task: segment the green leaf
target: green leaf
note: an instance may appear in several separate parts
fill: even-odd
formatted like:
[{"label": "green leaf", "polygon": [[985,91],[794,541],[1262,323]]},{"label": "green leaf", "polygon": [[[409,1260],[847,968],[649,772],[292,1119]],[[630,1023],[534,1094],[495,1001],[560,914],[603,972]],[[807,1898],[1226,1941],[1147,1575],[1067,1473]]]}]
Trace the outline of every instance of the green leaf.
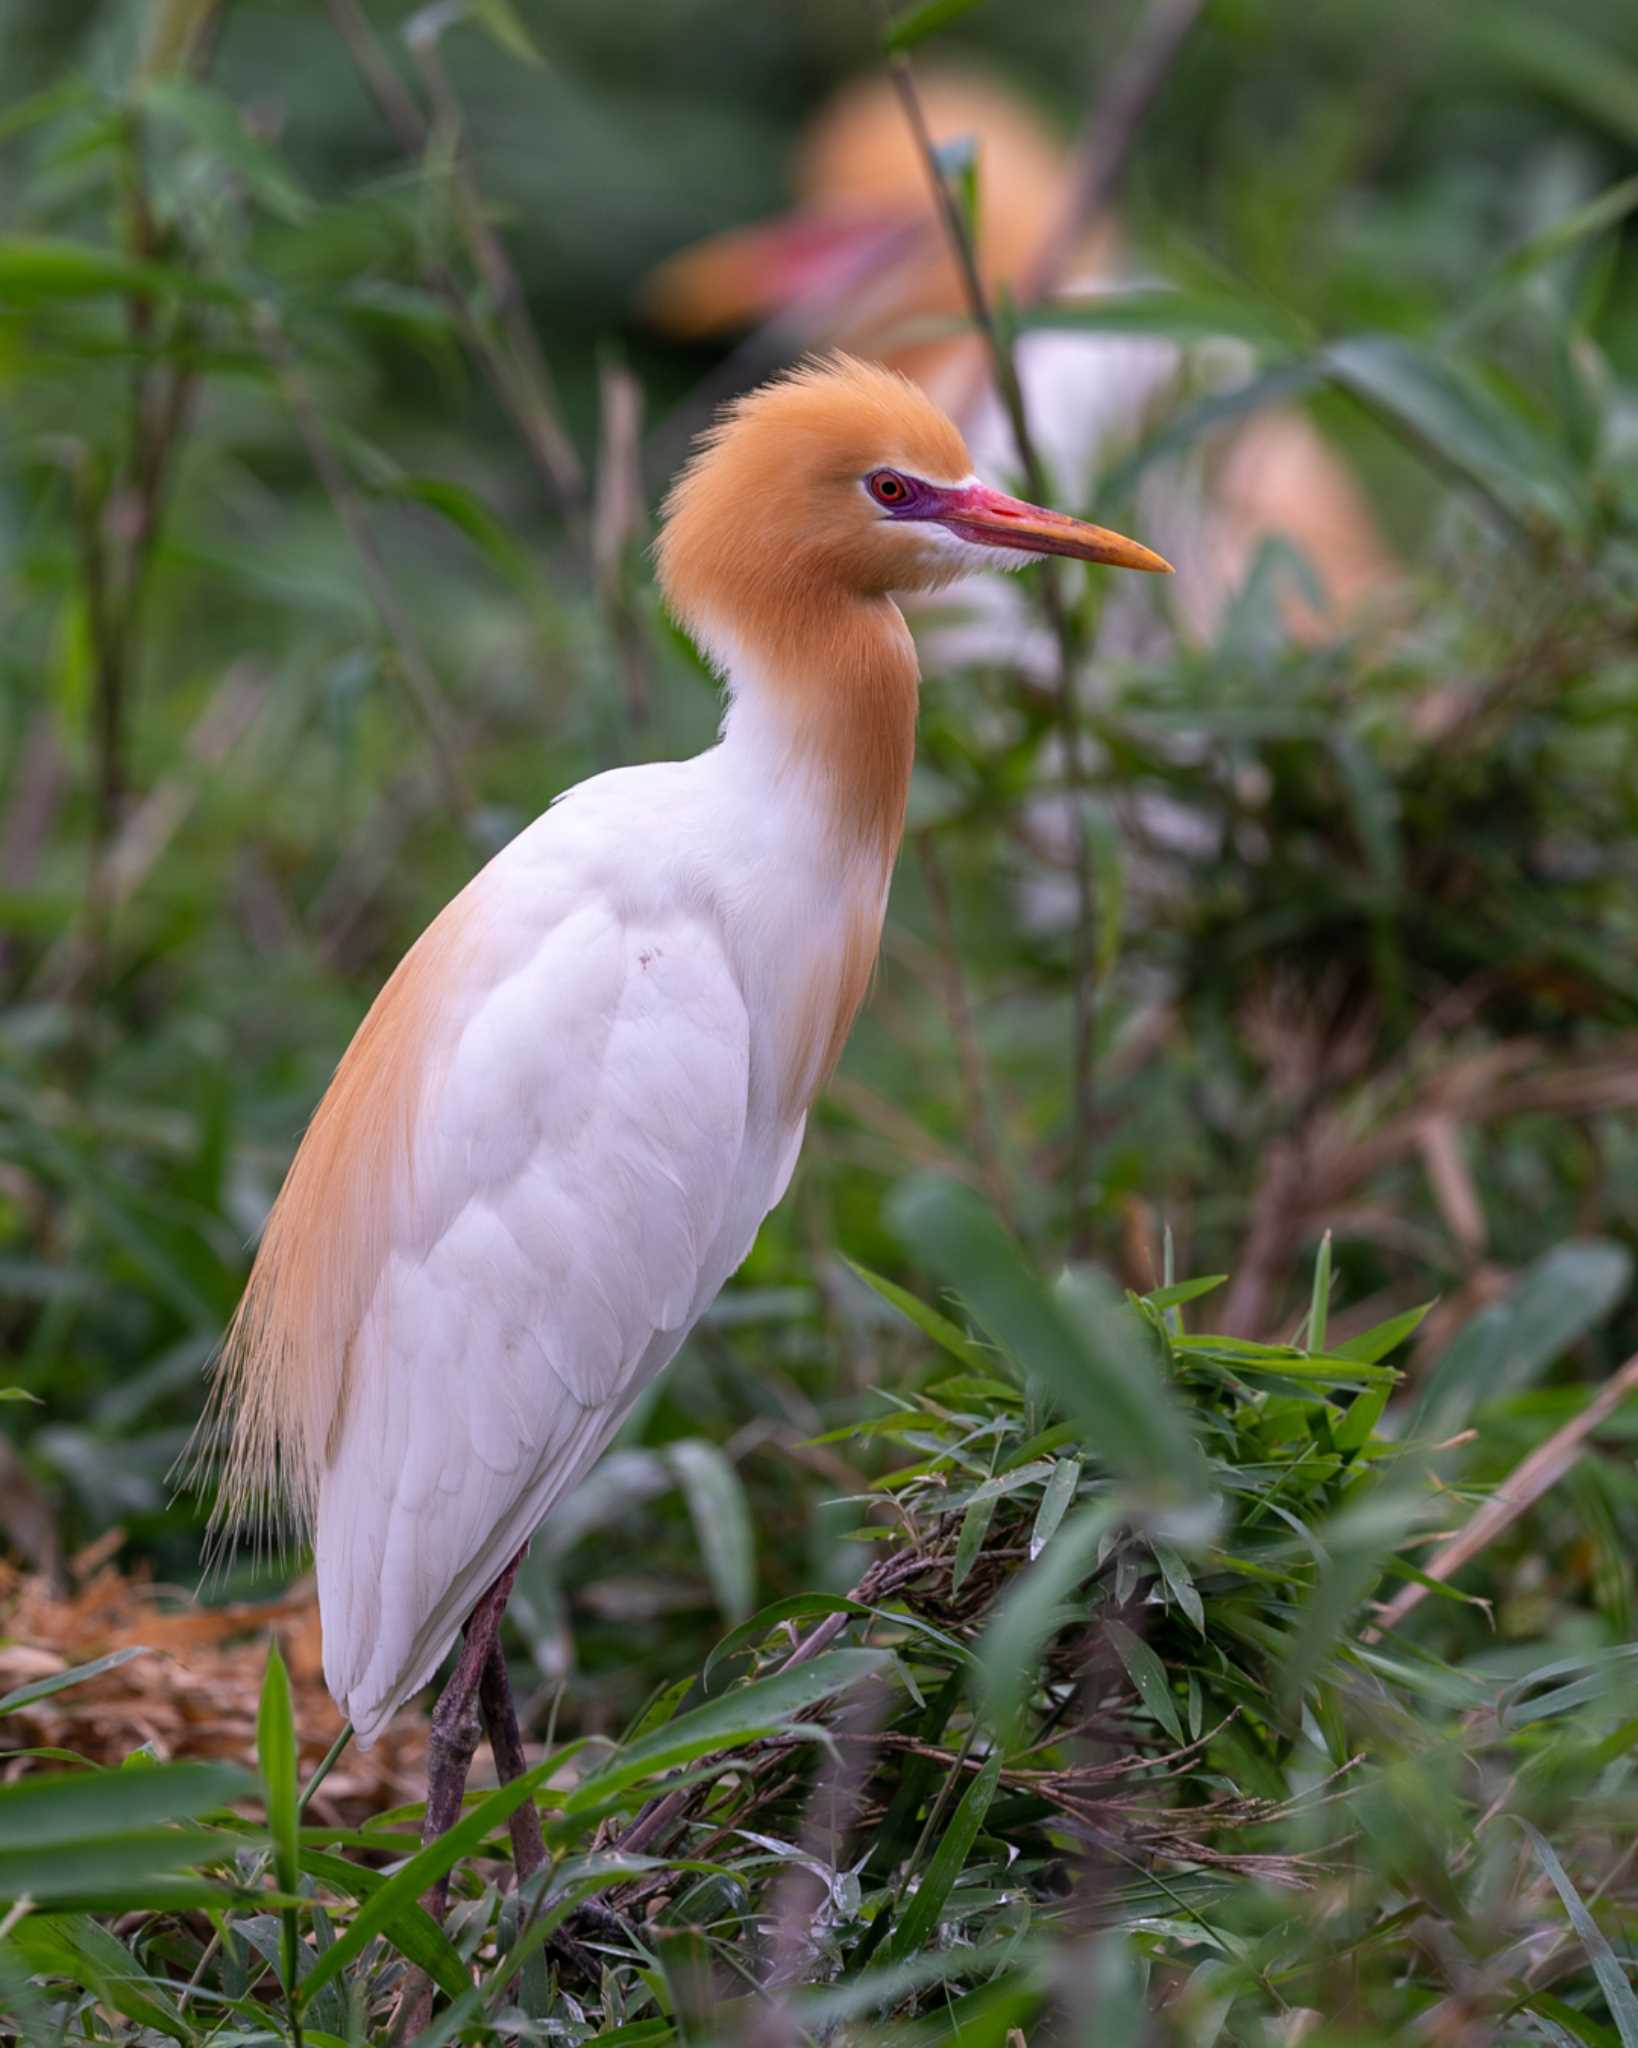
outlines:
[{"label": "green leaf", "polygon": [[8,1838],[0,1848],[0,1902],[11,1903],[25,1897],[39,1906],[93,1910],[164,1910],[179,1906],[222,1904],[228,1895],[220,1888],[196,1878],[179,1880],[177,1874],[223,1858],[229,1847],[223,1837],[195,1827],[132,1828],[118,1835],[89,1835],[22,1849]]},{"label": "green leaf", "polygon": [[132,2020],[180,2042],[191,2042],[197,2037],[172,1997],[142,1971],[122,1941],[85,1914],[57,1913],[48,1918],[23,1919],[13,1931],[12,1944],[35,1975],[68,1979],[93,1991],[99,2001]]},{"label": "green leaf", "polygon": [[524,25],[511,0],[471,0],[475,17],[503,50],[536,69],[544,69],[544,59]]},{"label": "green leaf", "polygon": [[1000,1749],[992,1751],[966,1788],[914,1893],[910,1896],[888,1940],[883,1960],[890,1966],[917,1954],[929,1943],[952,1890],[965,1867],[996,1791],[1003,1759]]},{"label": "green leaf", "polygon": [[1515,1814],[1510,1816],[1530,1843],[1545,1874],[1554,1886],[1588,1957],[1624,2048],[1638,2048],[1638,1998],[1623,1966],[1574,1885],[1553,1847],[1533,1825]]},{"label": "green leaf", "polygon": [[1175,1283],[1152,1291],[1142,1297],[1152,1308],[1163,1310],[1184,1305],[1219,1289],[1229,1277],[1225,1274],[1213,1274],[1199,1277],[1190,1281]]},{"label": "green leaf", "polygon": [[21,1402],[44,1406],[43,1398],[20,1387],[10,1386],[0,1388],[0,1402]]},{"label": "green leaf", "polygon": [[138,103],[151,115],[182,128],[195,142],[239,177],[244,187],[269,213],[291,225],[301,225],[313,212],[312,202],[278,154],[250,134],[239,108],[226,96],[206,86],[173,77],[148,80],[138,90]]},{"label": "green leaf", "polygon": [[1307,327],[1268,305],[1230,296],[1163,288],[1134,288],[1104,291],[1085,298],[1063,298],[1019,313],[1019,328],[1158,336],[1186,343],[1226,337],[1243,340],[1262,350],[1278,353],[1303,351],[1313,343]]},{"label": "green leaf", "polygon": [[1384,1387],[1362,1389],[1355,1397],[1340,1421],[1333,1429],[1332,1439],[1338,1451],[1357,1451],[1363,1449],[1370,1440],[1386,1408],[1390,1390]]},{"label": "green leaf", "polygon": [[737,1651],[759,1643],[784,1623],[823,1619],[838,1613],[866,1618],[874,1611],[854,1600],[838,1595],[810,1593],[793,1596],[767,1605],[720,1639],[712,1649],[703,1666],[700,1679],[702,1689],[709,1692],[712,1675],[719,1664]]},{"label": "green leaf", "polygon": [[239,1767],[223,1764],[184,1762],[131,1770],[82,1772],[31,1776],[0,1788],[0,1846],[10,1852],[76,1843],[152,1829],[164,1823],[195,1818],[247,1796],[255,1782]]},{"label": "green leaf", "polygon": [[1608,40],[1597,40],[1559,13],[1517,5],[1481,9],[1463,24],[1475,50],[1481,50],[1627,142],[1638,144],[1638,71]]},{"label": "green leaf", "polygon": [[889,54],[905,51],[974,10],[983,0],[921,0],[894,19],[885,30],[882,44]]},{"label": "green leaf", "polygon": [[741,1621],[752,1611],[755,1594],[754,1530],[745,1491],[736,1471],[719,1448],[703,1439],[690,1439],[667,1446],[664,1454],[683,1488],[708,1577],[724,1619],[732,1625]]},{"label": "green leaf", "polygon": [[1165,1667],[1152,1648],[1123,1623],[1112,1618],[1104,1622],[1104,1634],[1116,1652],[1144,1704],[1181,1748],[1185,1741],[1183,1726],[1172,1697]]},{"label": "green leaf", "polygon": [[1616,226],[1638,208],[1638,175],[1612,185],[1589,201],[1567,213],[1516,247],[1503,262],[1500,273],[1510,281],[1517,281],[1554,262],[1583,241]]},{"label": "green leaf", "polygon": [[138,261],[99,246],[67,239],[0,235],[0,305],[25,305],[58,299],[77,299],[112,294],[186,298],[242,305],[244,294],[220,280],[207,279],[180,268]]},{"label": "green leaf", "polygon": [[1047,1639],[1076,1615],[1066,1604],[1069,1595],[1092,1568],[1103,1541],[1124,1516],[1123,1504],[1112,1498],[1092,1503],[1069,1519],[1042,1555],[1015,1578],[1002,1597],[977,1649],[985,1708],[997,1728],[1009,1731],[1039,1673],[1041,1650]]},{"label": "green leaf", "polygon": [[432,510],[473,543],[501,575],[532,599],[539,598],[539,580],[531,558],[497,517],[474,491],[452,480],[426,477],[393,477],[377,486],[384,495],[394,495]]},{"label": "green leaf", "polygon": [[1153,1352],[1149,1332],[1102,1277],[1077,1272],[1072,1297],[1052,1293],[1036,1278],[987,1205],[971,1189],[931,1176],[918,1176],[896,1191],[889,1212],[907,1242],[946,1285],[957,1288],[997,1343],[1082,1424],[1104,1463],[1122,1476],[1156,1488],[1193,1507],[1211,1499],[1207,1470]]},{"label": "green leaf", "polygon": [[[417,1902],[398,1907],[391,1924],[391,1941],[413,1965],[426,1970],[451,1998],[460,1996],[471,1985],[467,1969],[447,1934]],[[388,1875],[351,1860],[307,1848],[301,1854],[301,1870],[332,1891],[359,1901],[370,1898],[389,1881]]]},{"label": "green leaf", "polygon": [[1330,1354],[1332,1358],[1374,1365],[1413,1334],[1428,1314],[1432,1304],[1426,1303],[1403,1312],[1337,1345]]},{"label": "green leaf", "polygon": [[1032,1561],[1039,1556],[1057,1530],[1076,1495],[1083,1466],[1079,1458],[1069,1457],[1055,1460],[1029,1539],[1029,1556]]},{"label": "green leaf", "polygon": [[1530,1387],[1581,1337],[1610,1314],[1630,1285],[1634,1262],[1626,1248],[1612,1241],[1587,1239],[1563,1242],[1534,1262],[1507,1296],[1484,1309],[1458,1332],[1428,1377],[1407,1434],[1446,1437],[1463,1427],[1476,1407]]},{"label": "green leaf", "polygon": [[901,1287],[851,1260],[846,1260],[849,1269],[869,1288],[901,1313],[920,1331],[982,1378],[990,1378],[997,1360],[964,1334],[954,1323]]},{"label": "green leaf", "polygon": [[256,1726],[258,1758],[261,1769],[269,1830],[273,1840],[277,1878],[282,1890],[296,1891],[298,1875],[298,1776],[296,1739],[288,1674],[276,1640],[269,1649]]},{"label": "green leaf", "polygon": [[1173,1599],[1199,1633],[1206,1634],[1206,1625],[1204,1605],[1193,1575],[1184,1559],[1171,1545],[1151,1539],[1151,1548],[1161,1569],[1162,1577]]},{"label": "green leaf", "polygon": [[1331,344],[1319,358],[1333,381],[1396,427],[1405,439],[1473,483],[1518,521],[1572,525],[1579,516],[1575,486],[1557,450],[1461,367],[1398,335],[1367,335]]},{"label": "green leaf", "polygon": [[1325,1555],[1279,1669],[1280,1698],[1293,1711],[1303,1692],[1341,1641],[1350,1623],[1381,1577],[1384,1563],[1428,1512],[1428,1497],[1422,1488],[1408,1483],[1383,1484],[1377,1481],[1362,1499],[1351,1503],[1319,1532]]},{"label": "green leaf", "polygon": [[985,1497],[975,1496],[970,1500],[964,1513],[957,1541],[950,1582],[952,1595],[959,1593],[982,1551],[982,1546],[995,1512],[996,1498],[993,1494]]},{"label": "green leaf", "polygon": [[583,1780],[562,1803],[559,1816],[565,1823],[603,1811],[614,1796],[659,1773],[718,1750],[735,1747],[777,1731],[818,1702],[891,1666],[891,1652],[846,1648],[826,1652],[801,1665],[740,1686],[676,1718],[622,1751],[609,1765]]},{"label": "green leaf", "polygon": [[1328,1228],[1323,1235],[1316,1259],[1305,1345],[1309,1350],[1324,1353],[1326,1346],[1332,1277],[1332,1233]]},{"label": "green leaf", "polygon": [[[1524,1674],[1503,1692],[1496,1709],[1498,1720],[1509,1731],[1572,1711],[1592,1701],[1606,1701],[1614,1705],[1630,1700],[1638,1672],[1638,1644],[1622,1644],[1580,1657],[1549,1662]],[[1543,1691],[1537,1689],[1559,1678],[1571,1681]]]},{"label": "green leaf", "polygon": [[[299,1885],[299,1775],[298,1752],[288,1675],[276,1638],[270,1642],[256,1725],[258,1754],[268,1823],[273,1844],[275,1872],[280,1891],[295,1895]],[[281,1915],[282,1977],[288,1995],[294,1996],[300,1972],[300,1920],[295,1908],[286,1908]]]},{"label": "green leaf", "polygon": [[58,114],[92,104],[94,96],[86,81],[79,77],[71,77],[20,100],[0,114],[0,142],[5,142],[35,126],[55,118]]},{"label": "green leaf", "polygon": [[562,1765],[561,1755],[555,1753],[468,1809],[451,1827],[409,1858],[367,1899],[344,1932],[316,1960],[301,1981],[295,1996],[304,2010],[320,1990],[340,1974],[378,1934],[397,1946],[399,1917],[408,1907],[417,1906],[422,1893],[463,1857],[473,1852]]}]

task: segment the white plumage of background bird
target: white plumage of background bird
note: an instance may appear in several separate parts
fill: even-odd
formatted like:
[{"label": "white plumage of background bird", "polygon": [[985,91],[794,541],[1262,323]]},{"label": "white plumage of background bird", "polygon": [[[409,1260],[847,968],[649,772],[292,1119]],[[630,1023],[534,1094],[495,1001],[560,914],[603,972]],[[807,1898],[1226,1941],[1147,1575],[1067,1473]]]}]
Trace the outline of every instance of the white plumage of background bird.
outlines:
[{"label": "white plumage of background bird", "polygon": [[[904,371],[959,421],[980,469],[1001,476],[1017,469],[1017,448],[982,339],[966,328],[967,291],[928,182],[927,165],[890,80],[874,74],[847,83],[815,113],[792,155],[793,209],[785,216],[723,231],[670,257],[646,281],[645,306],[658,326],[684,337],[714,336],[767,323],[765,337],[788,348],[833,345]],[[1300,552],[1312,572],[1316,603],[1284,579],[1286,625],[1298,638],[1330,638],[1390,599],[1400,574],[1357,479],[1299,409],[1272,405],[1209,439],[1200,458],[1163,464],[1145,503],[1165,503],[1170,551],[1180,567],[1176,623],[1195,641],[1214,638],[1266,542],[1279,541]],[[978,183],[974,259],[990,300],[1027,300],[1045,284],[1053,299],[1092,301],[1143,279],[1122,251],[1120,226],[1105,213],[1065,251],[1065,278],[1041,276],[1075,185],[1071,153],[1026,97],[987,74],[928,64],[917,71],[917,95],[932,138],[942,149],[972,151]],[[1205,378],[1220,383],[1225,368],[1154,334],[1043,328],[1019,335],[1014,358],[1031,430],[1055,490],[1074,505],[1096,500],[1098,480]],[[1055,638],[1034,608],[991,578],[961,592],[962,623],[927,648],[932,663],[990,661],[1050,681],[1059,665]],[[1242,350],[1218,346],[1237,382],[1252,375]]]},{"label": "white plumage of background bird", "polygon": [[433,1720],[427,1832],[449,1824],[473,1750],[480,1692],[492,1735],[506,1674],[494,1640],[512,1569],[538,1522],[579,1479],[739,1263],[792,1175],[810,1103],[839,1055],[872,973],[910,782],[918,691],[916,651],[891,592],[938,589],[966,572],[1053,554],[1154,571],[1169,566],[1136,542],[1004,496],[974,478],[961,434],[921,390],[893,372],[843,357],[808,366],[738,401],[706,437],[669,497],[657,558],[666,601],[723,678],[729,700],[719,743],[694,759],[617,769],[571,789],[492,861],[431,925],[386,984],[344,1057],[291,1166],[225,1349],[215,1399],[228,1442],[220,1512],[228,1518],[283,1512],[313,1536],[328,1685],[364,1744],[433,1673],[470,1614],[467,1646]]}]

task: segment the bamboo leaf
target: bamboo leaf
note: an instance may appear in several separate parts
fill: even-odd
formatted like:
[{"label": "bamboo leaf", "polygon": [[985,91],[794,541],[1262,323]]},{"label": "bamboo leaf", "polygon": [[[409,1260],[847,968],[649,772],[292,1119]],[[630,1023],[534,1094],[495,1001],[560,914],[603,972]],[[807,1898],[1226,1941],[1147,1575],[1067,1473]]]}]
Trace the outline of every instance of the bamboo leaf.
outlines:
[{"label": "bamboo leaf", "polygon": [[179,267],[139,261],[91,244],[67,239],[0,235],[0,304],[25,305],[58,299],[80,299],[113,294],[187,298],[242,305],[245,295],[220,279],[206,279]]},{"label": "bamboo leaf", "polygon": [[971,1190],[931,1176],[920,1176],[904,1185],[892,1199],[891,1215],[906,1240],[946,1285],[959,1289],[979,1320],[1017,1362],[1083,1424],[1103,1460],[1120,1475],[1161,1488],[1175,1499],[1198,1508],[1210,1499],[1204,1463],[1153,1354],[1149,1332],[1101,1277],[1078,1272],[1071,1296],[1054,1295],[1033,1275],[989,1208]]},{"label": "bamboo leaf", "polygon": [[1165,1667],[1153,1649],[1124,1624],[1111,1618],[1104,1625],[1104,1633],[1115,1650],[1145,1706],[1161,1723],[1180,1747],[1185,1739],[1182,1723],[1172,1696]]},{"label": "bamboo leaf", "polygon": [[1531,1845],[1542,1868],[1555,1888],[1589,1959],[1624,2048],[1638,2048],[1638,1998],[1622,1964],[1573,1883],[1554,1848],[1535,1826],[1515,1814],[1512,1818]]},{"label": "bamboo leaf", "polygon": [[906,51],[974,10],[983,0],[920,0],[920,4],[909,7],[889,24],[883,38],[884,47],[890,54]]},{"label": "bamboo leaf", "polygon": [[829,1651],[804,1664],[736,1688],[676,1718],[629,1747],[611,1763],[581,1782],[564,1801],[560,1812],[566,1821],[602,1810],[611,1797],[659,1772],[772,1733],[827,1697],[892,1666],[890,1652],[858,1649]]},{"label": "bamboo leaf", "polygon": [[1055,1460],[1030,1536],[1029,1554],[1032,1561],[1039,1556],[1058,1529],[1077,1492],[1082,1468],[1081,1459],[1071,1457]]},{"label": "bamboo leaf", "polygon": [[846,1260],[848,1267],[865,1285],[896,1309],[920,1331],[978,1375],[988,1377],[993,1373],[997,1360],[962,1332],[955,1324],[905,1289],[851,1260]]},{"label": "bamboo leaf", "polygon": [[739,1476],[720,1449],[703,1439],[691,1439],[668,1445],[664,1454],[682,1485],[708,1577],[725,1620],[735,1625],[751,1613],[755,1595],[755,1538],[748,1502]]},{"label": "bamboo leaf", "polygon": [[1002,1761],[1001,1751],[994,1749],[965,1789],[919,1884],[906,1903],[887,1944],[884,1960],[889,1966],[917,1954],[930,1939],[976,1841],[998,1785]]}]

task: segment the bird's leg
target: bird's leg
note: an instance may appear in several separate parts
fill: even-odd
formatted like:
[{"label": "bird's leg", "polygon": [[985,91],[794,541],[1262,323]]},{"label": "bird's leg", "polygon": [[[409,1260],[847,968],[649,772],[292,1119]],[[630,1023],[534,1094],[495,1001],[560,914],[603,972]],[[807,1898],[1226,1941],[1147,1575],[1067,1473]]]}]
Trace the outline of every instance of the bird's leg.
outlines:
[{"label": "bird's leg", "polygon": [[[475,1606],[467,1622],[459,1658],[434,1710],[428,1741],[428,1794],[422,1840],[424,1847],[446,1831],[459,1818],[465,1786],[480,1730],[480,1687],[491,1656],[498,1658],[498,1636],[501,1617],[524,1552],[520,1551]],[[449,1880],[447,1871],[423,1894],[422,1905],[441,1924],[447,1908]],[[517,1734],[515,1716],[512,1721],[513,1738]]]},{"label": "bird's leg", "polygon": [[[521,1735],[505,1661],[497,1640],[493,1645],[479,1678],[478,1702],[500,1781],[505,1784],[523,1773],[526,1764]],[[545,1848],[539,1813],[532,1799],[526,1801],[511,1814],[509,1824],[517,1883],[522,1886],[545,1864]]]},{"label": "bird's leg", "polygon": [[[500,1781],[509,1783],[527,1767],[506,1662],[496,1644],[482,1673],[477,1697]],[[575,1980],[594,1986],[599,1980],[599,1959],[582,1945],[582,1937],[631,1942],[631,1932],[616,1914],[592,1900],[583,1900],[548,1940],[548,1950]],[[531,1799],[515,1810],[509,1820],[517,1885],[522,1886],[546,1864],[546,1852],[539,1812]]]},{"label": "bird's leg", "polygon": [[[428,1739],[428,1794],[421,1842],[426,1847],[459,1818],[467,1776],[479,1737],[481,1689],[491,1658],[499,1662],[498,1636],[501,1618],[527,1544],[477,1603],[468,1619],[456,1665],[435,1706]],[[407,1980],[394,2031],[395,2041],[410,2042],[430,2023],[435,1988],[431,1977],[417,1968]],[[422,1894],[421,1905],[441,1925],[448,1907],[449,1875],[447,1871]],[[510,1736],[519,1769],[521,1765],[521,1745],[514,1713],[510,1722]],[[497,1768],[506,1774],[496,1745]]]}]

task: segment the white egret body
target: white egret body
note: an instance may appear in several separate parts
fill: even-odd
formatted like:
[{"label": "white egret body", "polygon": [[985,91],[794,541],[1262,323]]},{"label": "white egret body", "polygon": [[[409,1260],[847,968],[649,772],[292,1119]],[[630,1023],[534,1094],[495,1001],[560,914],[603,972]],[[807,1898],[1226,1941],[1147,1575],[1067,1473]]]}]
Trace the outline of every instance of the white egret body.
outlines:
[{"label": "white egret body", "polygon": [[465,1777],[478,1672],[489,1667],[509,1566],[551,1505],[578,1480],[738,1264],[791,1177],[810,1103],[840,1051],[872,971],[908,791],[918,687],[914,648],[890,590],[939,587],[967,568],[1055,553],[1150,570],[1167,565],[1120,536],[1001,496],[974,479],[960,434],[922,392],[892,372],[838,358],[764,388],[730,409],[672,492],[658,554],[669,605],[722,673],[730,698],[720,743],[696,759],[615,770],[571,790],[487,866],[421,937],[373,1005],[314,1118],[277,1204],[227,1350],[219,1391],[231,1426],[225,1510],[279,1501],[313,1529],[328,1684],[364,1743],[435,1670],[477,1602],[488,1634],[465,1654],[436,1720],[429,1830],[456,1810],[437,1782],[443,1741]]}]

